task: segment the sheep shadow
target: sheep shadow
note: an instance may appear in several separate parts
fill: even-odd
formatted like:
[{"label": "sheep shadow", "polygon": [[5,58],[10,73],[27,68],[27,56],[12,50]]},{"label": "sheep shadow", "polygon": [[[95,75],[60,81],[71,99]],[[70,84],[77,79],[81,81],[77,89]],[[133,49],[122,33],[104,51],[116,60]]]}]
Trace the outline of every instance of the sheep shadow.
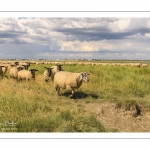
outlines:
[{"label": "sheep shadow", "polygon": [[[81,99],[89,97],[91,97],[95,99],[99,98],[98,97],[98,95],[94,94],[90,94],[92,93],[88,94],[84,92],[76,91],[78,92],[75,92],[73,97],[71,98],[74,99]],[[67,92],[62,93],[61,96],[69,97],[69,96],[71,93],[67,91]]]}]

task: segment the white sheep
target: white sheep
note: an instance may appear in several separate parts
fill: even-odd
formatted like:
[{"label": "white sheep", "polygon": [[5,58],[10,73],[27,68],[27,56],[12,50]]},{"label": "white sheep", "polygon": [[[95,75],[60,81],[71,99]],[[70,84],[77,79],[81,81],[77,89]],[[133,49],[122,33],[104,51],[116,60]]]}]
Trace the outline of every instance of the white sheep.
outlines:
[{"label": "white sheep", "polygon": [[20,70],[18,73],[18,81],[25,79],[27,81],[31,80],[32,79],[36,80],[35,79],[35,71],[39,71],[35,69],[31,69],[29,70]]},{"label": "white sheep", "polygon": [[58,96],[59,94],[60,88],[65,89],[71,91],[71,95],[69,95],[69,97],[73,97],[74,93],[74,90],[79,88],[82,84],[82,81],[89,82],[88,75],[90,75],[85,72],[77,73],[68,72],[64,71],[60,71],[56,73],[54,79],[54,86]]},{"label": "white sheep", "polygon": [[142,62],[141,66],[147,68],[148,66],[148,64],[143,64]]},{"label": "white sheep", "polygon": [[8,66],[3,66],[2,69],[3,77],[5,75],[7,70],[8,70]]},{"label": "white sheep", "polygon": [[19,67],[14,67],[10,68],[9,73],[9,77],[12,78],[17,79],[18,75],[18,71],[22,70],[24,68],[21,66],[17,66]]},{"label": "white sheep", "polygon": [[48,82],[51,76],[52,72],[52,69],[54,68],[49,68],[45,67],[43,68],[47,68],[46,69],[43,74],[43,79],[46,81],[44,82]]},{"label": "white sheep", "polygon": [[25,66],[29,67],[30,66],[30,62],[19,62],[20,67],[21,66]]},{"label": "white sheep", "polygon": [[140,67],[139,68],[141,67],[141,63],[134,63],[135,68],[136,67]]},{"label": "white sheep", "polygon": [[19,65],[19,62],[11,62],[12,65],[17,66]]}]

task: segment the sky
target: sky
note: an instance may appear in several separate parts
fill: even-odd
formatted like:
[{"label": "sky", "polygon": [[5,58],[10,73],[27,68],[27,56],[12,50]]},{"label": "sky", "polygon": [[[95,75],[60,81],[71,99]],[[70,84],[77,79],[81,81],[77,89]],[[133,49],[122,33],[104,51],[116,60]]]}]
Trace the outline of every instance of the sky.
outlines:
[{"label": "sky", "polygon": [[0,59],[100,59],[113,60],[115,59],[119,60],[123,59],[128,60],[150,60],[150,18],[141,17],[143,18],[136,17],[134,18],[116,17],[68,17],[70,18],[64,17],[57,18],[51,17],[34,17],[36,18],[31,17],[25,18],[27,17],[12,18],[14,17],[0,17]]}]

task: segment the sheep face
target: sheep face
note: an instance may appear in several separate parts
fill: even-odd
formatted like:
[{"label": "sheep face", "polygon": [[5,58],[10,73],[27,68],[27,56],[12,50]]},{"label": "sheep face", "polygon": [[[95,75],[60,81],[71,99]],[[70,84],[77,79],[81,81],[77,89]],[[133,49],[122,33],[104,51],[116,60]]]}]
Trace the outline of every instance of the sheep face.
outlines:
[{"label": "sheep face", "polygon": [[31,71],[32,77],[34,80],[35,78],[35,72],[39,70],[33,69],[29,70]]},{"label": "sheep face", "polygon": [[89,82],[88,74],[89,76],[89,74],[85,72],[83,72],[81,73],[82,77],[82,80],[86,82]]},{"label": "sheep face", "polygon": [[30,62],[26,62],[28,67],[30,66]]},{"label": "sheep face", "polygon": [[48,74],[50,78],[52,71],[53,68],[47,68]]},{"label": "sheep face", "polygon": [[14,63],[16,66],[19,65],[19,62],[14,62]]},{"label": "sheep face", "polygon": [[21,66],[17,67],[18,72],[19,71],[24,69],[22,68],[24,67]]},{"label": "sheep face", "polygon": [[62,66],[63,65],[58,65],[57,63],[57,67],[58,71],[63,71]]},{"label": "sheep face", "polygon": [[26,65],[22,65],[26,71],[27,69],[28,71],[28,67],[30,66]]},{"label": "sheep face", "polygon": [[50,78],[52,71],[53,68],[51,68],[43,67],[46,68],[46,69],[48,73],[48,75]]}]

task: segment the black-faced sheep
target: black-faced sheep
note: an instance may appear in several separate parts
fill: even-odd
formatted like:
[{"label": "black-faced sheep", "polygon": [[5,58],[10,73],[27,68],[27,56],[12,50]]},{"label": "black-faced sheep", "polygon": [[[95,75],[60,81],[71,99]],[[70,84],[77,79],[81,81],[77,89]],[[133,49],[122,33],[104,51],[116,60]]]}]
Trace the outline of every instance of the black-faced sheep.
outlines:
[{"label": "black-faced sheep", "polygon": [[43,78],[45,82],[48,82],[51,76],[52,72],[52,69],[54,68],[49,68],[45,67],[43,68],[47,68],[46,69],[43,74]]},{"label": "black-faced sheep", "polygon": [[20,66],[17,67],[14,67],[10,68],[9,73],[9,77],[12,78],[17,79],[18,77],[18,71],[22,70],[24,68]]},{"label": "black-faced sheep", "polygon": [[50,67],[54,69],[52,69],[51,78],[53,82],[54,78],[54,77],[57,72],[62,71],[63,71],[62,65],[58,64],[55,66]]},{"label": "black-faced sheep", "polygon": [[24,80],[28,81],[32,79],[35,80],[35,72],[39,70],[33,69],[29,69],[31,70],[20,70],[18,73],[18,81],[21,80],[26,79]]}]

